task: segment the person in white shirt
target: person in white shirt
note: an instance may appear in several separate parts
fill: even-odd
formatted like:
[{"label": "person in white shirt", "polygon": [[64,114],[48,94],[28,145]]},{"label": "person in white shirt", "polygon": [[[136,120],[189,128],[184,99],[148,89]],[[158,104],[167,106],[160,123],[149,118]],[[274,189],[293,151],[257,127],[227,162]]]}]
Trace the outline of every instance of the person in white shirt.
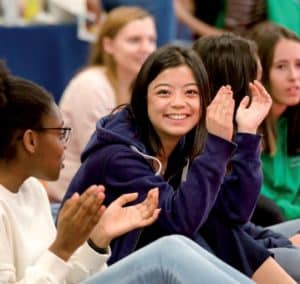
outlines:
[{"label": "person in white shirt", "polygon": [[[0,130],[1,134],[0,145],[0,284],[17,283],[43,284],[76,283],[110,283],[119,284],[140,283],[197,284],[200,274],[205,283],[251,283],[251,280],[183,237],[166,237],[131,255],[107,269],[106,262],[110,254],[109,245],[112,239],[133,229],[149,225],[157,219],[160,209],[158,209],[158,188],[150,189],[143,202],[129,206],[123,206],[137,198],[137,193],[123,195],[106,208],[102,203],[105,197],[104,186],[91,185],[81,196],[76,193],[68,200],[62,208],[55,228],[51,214],[48,197],[44,188],[38,179],[49,180],[56,180],[63,164],[63,155],[71,129],[64,126],[59,110],[52,98],[44,89],[27,80],[10,75],[1,61],[0,64]],[[168,250],[167,254],[161,251]]]}]

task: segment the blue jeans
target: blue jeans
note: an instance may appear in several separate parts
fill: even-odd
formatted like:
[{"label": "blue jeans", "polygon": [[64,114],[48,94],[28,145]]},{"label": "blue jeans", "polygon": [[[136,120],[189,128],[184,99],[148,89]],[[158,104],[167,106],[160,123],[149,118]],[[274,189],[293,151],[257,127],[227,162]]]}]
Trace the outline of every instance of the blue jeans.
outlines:
[{"label": "blue jeans", "polygon": [[[283,247],[276,248],[268,249],[273,252],[275,260],[286,270],[288,274],[292,276],[299,284],[300,282],[300,272],[299,268],[300,258],[300,248],[298,247],[291,248]],[[281,234],[287,238],[289,238],[294,235],[300,232],[300,219],[295,219],[267,227],[267,229],[270,229],[276,232]]]},{"label": "blue jeans", "polygon": [[173,5],[173,0],[102,0],[102,3],[104,10],[109,11],[114,8],[120,6],[138,6],[144,9],[153,15],[156,23],[156,27],[158,36],[158,40],[157,45],[160,46],[170,43],[174,41],[176,36],[176,20],[175,13]]},{"label": "blue jeans", "polygon": [[87,284],[99,284],[103,283],[126,284],[132,284],[136,283],[143,284],[195,284],[197,283],[206,284],[249,283],[254,283],[253,281],[233,268],[226,264],[192,241],[182,236],[173,235],[164,237],[137,251],[109,267],[106,271],[97,274],[82,283]]}]

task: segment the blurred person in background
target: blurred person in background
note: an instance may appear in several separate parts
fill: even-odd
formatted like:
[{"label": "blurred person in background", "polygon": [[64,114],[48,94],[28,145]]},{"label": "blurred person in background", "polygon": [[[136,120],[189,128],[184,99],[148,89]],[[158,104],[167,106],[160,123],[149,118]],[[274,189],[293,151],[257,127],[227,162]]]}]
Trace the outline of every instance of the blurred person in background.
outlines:
[{"label": "blurred person in background", "polygon": [[[273,23],[260,23],[249,32],[248,36],[257,43],[258,51],[262,66],[262,82],[268,90],[273,100],[271,111],[262,126],[262,131],[264,139],[263,147],[262,162],[264,181],[259,202],[254,215],[254,222],[263,225],[270,225],[282,220],[280,214],[273,214],[278,211],[277,205],[287,220],[300,218],[300,104],[300,38],[290,30]],[[271,204],[268,200],[275,202]]]},{"label": "blurred person in background", "polygon": [[80,165],[80,155],[92,133],[95,129],[96,122],[102,117],[108,114],[117,106],[121,104],[128,103],[130,99],[130,87],[144,61],[156,48],[156,31],[153,17],[146,11],[137,7],[120,7],[111,11],[101,27],[97,41],[93,45],[88,66],[76,75],[70,82],[63,94],[59,106],[65,123],[72,126],[73,129],[72,138],[65,153],[64,169],[62,169],[59,180],[55,182],[49,182],[47,185],[48,192],[50,199],[53,203],[60,202],[73,176]]}]

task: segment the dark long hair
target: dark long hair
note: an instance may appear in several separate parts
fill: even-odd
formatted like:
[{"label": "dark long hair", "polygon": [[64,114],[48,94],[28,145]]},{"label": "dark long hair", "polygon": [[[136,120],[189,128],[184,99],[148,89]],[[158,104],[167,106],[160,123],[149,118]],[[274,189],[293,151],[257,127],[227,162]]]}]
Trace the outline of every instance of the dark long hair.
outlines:
[{"label": "dark long hair", "polygon": [[210,83],[210,87],[213,98],[221,86],[229,84],[232,88],[235,104],[235,112],[238,107],[242,99],[247,95],[251,98],[251,93],[249,89],[249,83],[257,78],[258,66],[258,57],[255,43],[240,36],[228,33],[218,36],[206,36],[199,39],[194,43],[193,48],[202,59],[207,71]]},{"label": "dark long hair", "polygon": [[207,107],[210,100],[210,95],[208,79],[206,71],[202,62],[195,52],[190,49],[169,45],[159,49],[149,56],[143,65],[133,85],[132,97],[129,108],[132,118],[137,126],[142,139],[146,146],[153,155],[158,154],[162,149],[162,144],[149,119],[147,108],[147,100],[148,86],[160,73],[169,68],[185,65],[189,67],[192,71],[199,88],[200,94],[201,114],[201,118],[198,124],[186,135],[185,148],[188,156],[192,157],[202,151],[203,146],[207,133],[205,126],[206,107]]},{"label": "dark long hair", "polygon": [[27,129],[41,127],[42,119],[43,115],[50,112],[51,107],[54,102],[52,96],[44,89],[30,81],[10,75],[4,63],[0,60],[0,131],[1,135],[0,144],[0,158],[8,160],[15,158],[15,145],[18,134]]},{"label": "dark long hair", "polygon": [[[255,41],[258,47],[258,53],[263,67],[262,78],[262,82],[270,92],[270,80],[269,76],[274,56],[274,52],[277,44],[281,39],[288,39],[300,43],[300,38],[293,32],[283,27],[273,23],[268,22],[259,24],[252,29],[247,35],[251,39]],[[300,155],[300,108],[299,104],[295,106],[289,106],[283,115],[287,118],[288,122],[287,150],[289,155]],[[273,155],[276,151],[276,130],[270,116],[264,121],[262,128],[264,135],[264,151],[269,154]]]}]

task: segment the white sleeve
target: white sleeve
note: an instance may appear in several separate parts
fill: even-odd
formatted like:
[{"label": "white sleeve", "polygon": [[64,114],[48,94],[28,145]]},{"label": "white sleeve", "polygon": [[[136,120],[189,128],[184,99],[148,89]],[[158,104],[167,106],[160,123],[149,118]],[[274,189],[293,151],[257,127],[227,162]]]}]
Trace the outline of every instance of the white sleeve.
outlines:
[{"label": "white sleeve", "polygon": [[[16,238],[13,237],[13,229],[9,225],[3,213],[0,217],[0,283],[3,284],[13,283],[36,284],[40,283],[47,284],[62,284],[69,272],[70,266],[62,260],[49,251],[47,249],[44,254],[40,256],[34,264],[26,267],[25,268],[22,262],[27,259],[25,255],[20,259],[15,259],[14,255],[18,245]],[[18,269],[14,266],[18,264]],[[22,277],[18,275],[24,276],[20,279]]]},{"label": "white sleeve", "polygon": [[95,251],[85,242],[84,245],[79,248],[74,255],[70,258],[69,262],[71,269],[67,279],[66,283],[74,284],[79,282],[98,272],[105,270],[107,267],[106,263],[108,258],[112,254],[110,248],[108,254],[100,254]]}]

